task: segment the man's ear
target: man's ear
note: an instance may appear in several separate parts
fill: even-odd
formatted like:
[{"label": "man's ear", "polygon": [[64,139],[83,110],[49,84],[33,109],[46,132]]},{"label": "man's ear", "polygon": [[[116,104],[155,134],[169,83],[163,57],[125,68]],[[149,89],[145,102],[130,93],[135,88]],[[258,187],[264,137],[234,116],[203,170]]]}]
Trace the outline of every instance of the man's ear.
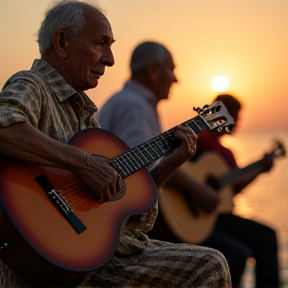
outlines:
[{"label": "man's ear", "polygon": [[55,30],[52,36],[53,46],[56,52],[59,56],[64,58],[67,57],[68,53],[67,49],[68,47],[68,38],[66,33],[62,30]]},{"label": "man's ear", "polygon": [[159,66],[154,62],[153,62],[149,64],[146,69],[147,74],[149,78],[153,81],[157,80],[158,79],[159,71]]}]

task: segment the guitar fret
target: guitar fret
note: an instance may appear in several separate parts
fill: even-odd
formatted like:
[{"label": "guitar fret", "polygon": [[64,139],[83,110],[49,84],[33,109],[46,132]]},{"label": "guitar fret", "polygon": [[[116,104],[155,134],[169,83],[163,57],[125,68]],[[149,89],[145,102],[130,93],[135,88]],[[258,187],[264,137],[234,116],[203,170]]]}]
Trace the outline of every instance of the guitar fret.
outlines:
[{"label": "guitar fret", "polygon": [[[155,152],[158,157],[161,157],[161,155],[159,155],[155,149],[152,147],[154,146],[149,143],[151,142],[147,142],[147,143],[151,149]],[[154,139],[154,141],[155,141],[155,140]]]},{"label": "guitar fret", "polygon": [[156,138],[154,141],[156,145],[156,147],[160,148],[161,152],[164,154],[166,152],[165,149],[163,149],[161,145],[160,146],[161,142],[157,143],[159,142],[156,142]]},{"label": "guitar fret", "polygon": [[113,159],[115,160],[109,162],[109,164],[115,167],[117,171],[121,174],[121,176],[123,179],[129,176],[130,175],[128,172],[128,174],[120,167],[123,166],[125,169],[125,165],[124,167],[121,162],[121,164],[117,163],[117,160]]},{"label": "guitar fret", "polygon": [[207,124],[205,123],[201,117],[197,118],[199,119],[195,119],[197,120],[195,121],[200,123],[198,124],[200,128],[200,131],[198,132],[200,132],[206,129],[207,128]]},{"label": "guitar fret", "polygon": [[[191,122],[194,122],[192,124],[196,125],[194,126],[195,127],[191,129],[197,134],[202,131],[201,127],[201,123],[198,124],[197,121],[196,122],[193,118]],[[190,126],[188,124],[187,122],[187,126]]]},{"label": "guitar fret", "polygon": [[[163,154],[163,155],[168,152],[171,148],[171,144],[173,143],[174,139],[173,137],[173,141],[169,141],[169,142],[161,135],[162,136],[157,138],[160,139],[157,144],[156,140],[155,142],[158,147],[160,147],[160,149]],[[171,138],[169,135],[169,139]],[[166,133],[167,135],[169,134],[167,133]]]},{"label": "guitar fret", "polygon": [[188,126],[197,134],[198,134],[203,130],[209,127],[207,125],[205,122],[202,118],[203,117],[198,116],[194,118],[183,123],[181,124],[184,125]]},{"label": "guitar fret", "polygon": [[[122,177],[125,178],[143,167],[145,167],[172,151],[178,144],[175,137],[176,128],[175,127],[157,136],[145,143],[141,144],[118,156],[110,160],[109,164],[110,163],[118,168],[122,173]],[[181,125],[190,127],[196,134],[209,127],[201,117],[198,116],[194,118],[181,124]]]},{"label": "guitar fret", "polygon": [[[169,136],[165,138],[163,137],[164,142],[165,140],[165,145],[167,146],[166,151],[169,151],[171,148],[171,144],[174,142],[175,138],[176,137],[172,137],[171,134],[172,129],[170,132],[170,130],[162,134],[167,136]],[[169,142],[167,140],[166,142],[166,138],[168,140],[173,140]],[[172,135],[174,136],[174,132],[172,132],[173,133]]]},{"label": "guitar fret", "polygon": [[137,149],[139,151],[140,155],[142,155],[144,158],[146,162],[146,163],[142,161],[142,159],[136,154],[138,158],[139,158],[143,165],[147,165],[145,164],[149,163],[149,161],[145,156],[140,150],[138,147],[138,146],[134,149]]},{"label": "guitar fret", "polygon": [[[124,162],[125,160],[125,162],[128,167],[126,167],[126,168],[128,172],[133,172],[133,169],[130,165],[127,160],[127,155],[122,155],[122,157],[121,157]],[[129,170],[130,168],[130,171]]]},{"label": "guitar fret", "polygon": [[116,165],[118,164],[114,162],[109,162],[112,164],[116,164],[115,166],[115,167],[120,173],[123,179],[124,178],[125,178],[129,176],[130,175],[128,172],[128,174],[119,166],[121,165]]},{"label": "guitar fret", "polygon": [[[142,168],[141,167],[138,162],[134,159],[132,153],[134,152],[131,150],[127,152],[128,159],[131,163],[136,171],[137,171],[138,168]],[[138,167],[135,166],[134,163],[139,165],[138,166]]]},{"label": "guitar fret", "polygon": [[[143,148],[151,158],[152,161],[151,164],[155,158],[153,156],[145,146],[143,144]],[[148,149],[149,148],[149,144],[148,143],[144,143],[148,145]]]},{"label": "guitar fret", "polygon": [[[141,167],[145,166],[145,162],[143,162],[141,158],[140,158],[136,152],[136,150],[135,152],[133,148],[131,151],[133,152],[135,156],[139,159],[143,166]],[[137,148],[140,153],[141,153],[139,149]],[[144,158],[147,160],[145,157]]]},{"label": "guitar fret", "polygon": [[159,138],[162,138],[162,141],[163,139],[165,143],[164,142],[163,148],[165,144],[166,146],[167,145],[169,148],[169,145],[165,138],[164,137],[162,133]]},{"label": "guitar fret", "polygon": [[[127,168],[126,165],[125,165],[120,161],[123,157],[121,154],[118,159],[118,157],[117,157],[113,159],[114,160],[109,162],[112,164],[114,163],[116,167],[116,169],[117,167],[119,171],[123,173],[121,174],[125,174],[123,175],[127,177],[127,175],[128,177],[130,172]],[[129,173],[127,173],[124,171],[125,170]],[[123,167],[122,169],[121,166]],[[123,171],[123,169],[124,167],[124,169]]]}]

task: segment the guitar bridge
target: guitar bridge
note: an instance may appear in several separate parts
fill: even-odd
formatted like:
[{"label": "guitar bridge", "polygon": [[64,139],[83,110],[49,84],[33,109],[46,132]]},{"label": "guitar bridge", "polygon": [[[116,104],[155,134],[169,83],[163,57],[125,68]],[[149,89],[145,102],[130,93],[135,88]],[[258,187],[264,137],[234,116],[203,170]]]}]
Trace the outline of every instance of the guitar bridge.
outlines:
[{"label": "guitar bridge", "polygon": [[86,230],[87,229],[85,226],[74,213],[72,209],[64,199],[59,195],[54,187],[48,179],[45,174],[41,174],[41,175],[35,178],[35,179],[49,198],[54,204],[57,208],[64,216],[69,222],[74,229],[79,234]]}]

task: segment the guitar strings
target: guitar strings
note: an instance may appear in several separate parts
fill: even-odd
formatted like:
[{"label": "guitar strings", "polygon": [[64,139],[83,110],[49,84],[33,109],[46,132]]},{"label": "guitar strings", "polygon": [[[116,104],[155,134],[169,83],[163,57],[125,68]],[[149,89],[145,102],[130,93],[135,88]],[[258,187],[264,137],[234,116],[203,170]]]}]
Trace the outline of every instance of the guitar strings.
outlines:
[{"label": "guitar strings", "polygon": [[[114,162],[120,161],[120,165],[118,162],[117,166],[126,176],[127,174],[122,169],[119,165],[123,166],[129,174],[133,173],[142,168],[148,165],[162,156],[166,153],[171,149],[171,145],[175,140],[176,127],[175,127],[150,140],[131,149],[122,154],[115,157],[110,161]],[[61,188],[56,190],[65,200],[70,202],[69,206],[70,205],[78,205],[84,201],[92,197],[94,192],[85,185],[83,183],[80,179],[76,179],[76,180]],[[191,128],[188,123],[193,121],[196,122],[196,126],[202,130],[206,128],[201,121],[196,121],[199,119],[193,119],[183,123]],[[149,152],[148,148],[151,148],[157,156],[157,159]],[[141,165],[136,161],[135,156],[141,161]],[[156,153],[160,147],[160,151],[163,155]],[[125,162],[127,165],[122,165],[121,160]],[[146,156],[151,158],[151,160],[147,159]],[[138,163],[138,167],[134,165]],[[80,197],[84,195],[86,197]],[[193,123],[190,124],[193,126]]]},{"label": "guitar strings", "polygon": [[[121,171],[126,177],[133,173],[139,169],[148,165],[154,161],[158,159],[171,149],[170,144],[174,142],[175,138],[175,127],[146,142],[137,146],[126,152],[120,155],[113,158],[110,162],[116,164],[117,168],[121,170]],[[205,129],[208,126],[203,124],[203,120],[200,118],[196,118],[183,123],[191,128],[188,124],[190,122],[191,126],[196,126],[200,131]],[[154,158],[147,148],[151,148],[155,153],[158,156]],[[160,147],[162,155],[157,153],[157,147]],[[141,160],[142,165],[136,160],[134,156]],[[164,145],[160,142],[164,139]],[[152,159],[148,160],[144,155]],[[126,162],[124,166],[123,160]],[[197,124],[191,123],[192,121]],[[155,144],[152,144],[154,140]],[[138,167],[135,166],[138,164]],[[165,147],[168,146],[168,148]]]}]

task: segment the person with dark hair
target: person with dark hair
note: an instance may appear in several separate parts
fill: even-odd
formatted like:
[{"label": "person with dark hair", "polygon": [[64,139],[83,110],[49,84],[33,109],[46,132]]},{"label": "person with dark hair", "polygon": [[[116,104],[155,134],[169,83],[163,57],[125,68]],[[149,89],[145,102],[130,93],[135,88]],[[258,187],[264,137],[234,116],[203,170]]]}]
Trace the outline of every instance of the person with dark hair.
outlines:
[{"label": "person with dark hair", "polygon": [[[231,213],[225,213],[218,216],[214,231],[209,238],[199,244],[204,246],[211,247],[220,251],[224,254],[228,261],[231,272],[232,283],[237,287],[240,283],[241,276],[244,270],[246,261],[249,257],[253,257],[256,261],[255,272],[256,288],[271,288],[279,287],[279,277],[277,253],[277,240],[276,233],[272,228],[249,219],[242,218]],[[196,160],[207,152],[213,152],[222,158],[230,169],[239,169],[232,151],[222,145],[220,141],[220,135],[207,130],[198,136],[196,153],[191,160]],[[263,158],[262,165],[255,168],[235,182],[233,186],[233,190],[235,195],[241,191],[261,174],[270,171],[273,165],[273,156],[265,154]],[[229,94],[219,94],[213,101],[222,101],[233,118],[235,122],[232,132],[236,129],[239,118],[242,105],[238,99],[234,96]]]},{"label": "person with dark hair", "polygon": [[[41,59],[36,59],[29,71],[21,71],[10,77],[5,84],[0,94],[0,154],[14,162],[27,164],[28,168],[34,165],[39,166],[47,171],[61,171],[61,178],[70,173],[76,178],[75,183],[80,185],[79,189],[72,190],[76,197],[86,196],[83,201],[93,198],[93,205],[88,210],[110,206],[113,200],[123,194],[123,181],[120,175],[121,171],[112,165],[107,157],[87,152],[70,144],[69,140],[77,135],[97,129],[85,130],[99,126],[93,116],[97,109],[95,105],[83,91],[96,87],[106,68],[114,65],[114,59],[111,49],[114,38],[110,24],[100,8],[89,1],[65,0],[59,1],[48,10],[39,30],[38,40]],[[177,245],[160,241],[149,240],[146,232],[153,224],[157,211],[157,207],[152,208],[142,215],[123,220],[120,235],[113,234],[106,242],[114,242],[119,243],[114,254],[99,268],[89,274],[82,284],[91,287],[201,287],[222,288],[230,286],[230,277],[228,264],[221,253],[213,249],[184,244]],[[158,163],[150,171],[153,188],[160,188],[177,169],[195,153],[197,135],[188,127],[176,126],[175,137],[180,144],[170,154],[160,158]],[[60,195],[72,186],[56,189],[44,174],[32,180],[33,185],[37,181],[43,189],[38,197],[44,201],[50,195],[54,204],[60,209],[56,214],[60,222],[74,227],[76,232],[69,226],[71,235],[85,233],[90,229],[85,226],[69,206]],[[23,273],[22,278],[10,269],[8,262],[12,265],[11,258],[3,257],[9,250],[13,255],[13,241],[0,239],[0,281],[0,286],[4,288],[30,287],[34,280],[29,278],[27,283]],[[56,283],[51,286],[36,274],[40,287],[63,287],[65,280],[48,273],[53,265],[52,260],[45,267],[42,277],[49,281],[53,278]],[[16,266],[19,272],[22,268],[32,277],[34,272],[19,266],[19,259],[29,267],[34,258],[30,258],[23,252],[13,256],[18,258]],[[160,63],[155,64],[152,73],[157,80],[159,69],[171,74],[171,67],[165,67]],[[99,234],[112,224],[99,218],[91,220],[100,225]],[[82,274],[75,270],[73,275],[78,279],[76,283],[70,281],[69,287],[80,286],[78,276]],[[6,219],[5,225],[12,225],[0,206],[0,220]],[[42,219],[50,220],[49,214],[45,217],[41,214],[36,220],[38,226],[43,224]],[[2,183],[6,174],[0,177],[1,195],[8,193]],[[62,235],[53,235],[48,244],[55,244]],[[40,256],[29,246],[37,260],[44,261],[44,257]],[[80,253],[88,247],[75,247],[74,252]],[[69,220],[70,224],[61,217],[63,211]],[[66,276],[70,273],[65,269],[61,269]],[[26,247],[27,243],[22,237],[22,244]],[[94,244],[95,239],[89,239],[89,243]],[[97,247],[105,252],[105,247]],[[1,227],[1,233],[7,228]],[[67,243],[67,250],[72,244]],[[5,169],[1,166],[1,174]],[[57,259],[62,257],[56,254]],[[74,207],[79,212],[75,203]],[[57,220],[53,225],[58,225]],[[97,141],[103,141],[100,137]]]},{"label": "person with dark hair", "polygon": [[[241,278],[245,269],[248,257],[254,257],[256,261],[255,271],[257,288],[274,288],[279,287],[279,277],[277,253],[277,241],[276,232],[269,227],[249,219],[245,219],[236,215],[232,214],[233,205],[233,195],[228,194],[232,199],[222,199],[227,196],[226,192],[221,196],[221,203],[220,201],[210,210],[203,208],[206,206],[200,206],[193,196],[198,194],[191,186],[187,185],[188,181],[180,181],[178,187],[174,185],[168,180],[163,189],[162,196],[162,205],[160,205],[158,214],[152,230],[147,234],[152,238],[159,239],[176,243],[186,242],[216,249],[223,253],[227,260],[229,265],[233,287],[240,287],[241,283]],[[198,135],[196,152],[194,156],[190,158],[189,162],[193,165],[193,169],[188,167],[184,172],[189,173],[190,181],[194,182],[194,188],[205,195],[209,185],[203,180],[203,161],[207,167],[206,170],[211,173],[213,165],[215,170],[224,169],[222,162],[226,163],[225,168],[226,173],[231,169],[239,169],[232,151],[223,146],[220,141],[221,133],[216,133],[212,130],[205,130]],[[236,195],[261,174],[270,171],[273,165],[273,156],[265,154],[260,166],[252,170],[239,180],[233,184],[233,190]],[[242,105],[235,96],[227,94],[220,94],[213,101],[222,101],[235,122],[232,132],[236,129],[239,116]],[[172,211],[167,211],[167,197],[165,193],[171,195],[171,191],[181,193],[181,203],[174,195],[170,200],[180,207]],[[184,208],[189,211],[180,215],[184,217],[188,217],[185,225],[180,228],[175,229],[175,225],[181,226],[183,224],[171,219],[180,216],[175,214]],[[216,163],[211,162],[215,160],[215,156],[206,158],[205,152],[212,152],[223,159],[220,164],[218,159]],[[210,188],[214,194],[219,196],[217,190],[217,183],[212,181]],[[195,163],[202,160],[201,165],[195,166]],[[194,228],[188,233],[183,231],[190,228]],[[181,168],[170,179],[176,179],[176,175]],[[219,215],[218,209],[226,212]],[[217,212],[216,223],[214,223],[215,216]],[[195,173],[197,169],[200,169],[199,173]],[[195,234],[196,236],[191,237],[191,233]],[[205,218],[208,214],[213,216]],[[207,225],[207,227],[201,227],[201,225]],[[222,164],[220,167],[214,165]],[[183,208],[182,200],[185,204]],[[203,218],[198,219],[199,215]]]}]

